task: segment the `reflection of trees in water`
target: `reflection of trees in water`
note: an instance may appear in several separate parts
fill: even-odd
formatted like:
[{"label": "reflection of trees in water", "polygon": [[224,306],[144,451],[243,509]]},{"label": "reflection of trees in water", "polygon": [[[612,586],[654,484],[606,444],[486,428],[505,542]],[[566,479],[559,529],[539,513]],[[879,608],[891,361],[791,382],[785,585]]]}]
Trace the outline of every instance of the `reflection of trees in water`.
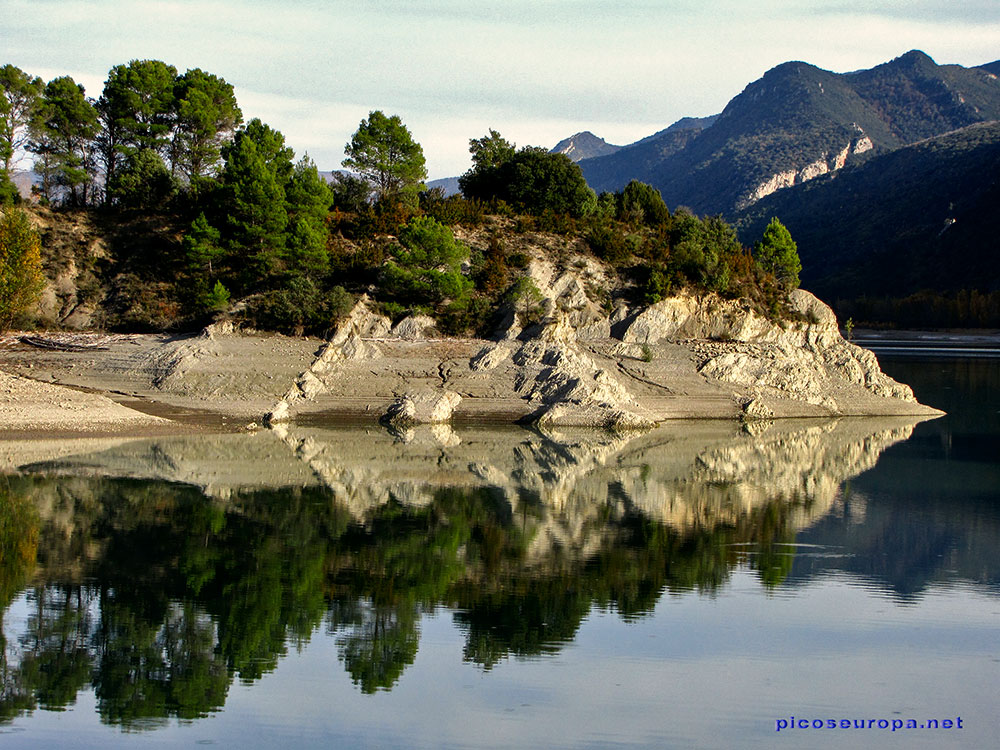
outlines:
[{"label": "reflection of trees in water", "polygon": [[3,618],[8,606],[22,588],[35,564],[39,532],[39,522],[38,515],[33,505],[25,495],[0,484],[0,721],[9,719],[33,708],[34,701],[30,684],[17,663],[12,664],[4,628]]},{"label": "reflection of trees in water", "polygon": [[18,664],[8,673],[16,687],[13,695],[4,694],[4,715],[10,717],[23,711],[39,707],[49,710],[60,710],[73,703],[79,690],[85,687],[90,680],[91,652],[90,636],[93,628],[89,594],[78,587],[52,587],[33,590],[28,598],[30,609],[27,632],[21,637],[18,646]]},{"label": "reflection of trees in water", "polygon": [[411,600],[395,603],[373,604],[370,600],[348,599],[331,603],[329,618],[329,632],[337,633],[336,642],[340,656],[354,683],[366,693],[373,693],[380,689],[389,689],[395,684],[407,666],[411,665],[415,659],[419,643],[419,607]]},{"label": "reflection of trees in water", "polygon": [[[49,581],[28,590],[31,616],[15,647],[5,649],[0,716],[11,717],[35,708],[58,709],[71,704],[88,683],[93,686],[102,721],[134,728],[156,727],[168,718],[194,719],[222,707],[232,680],[254,681],[275,667],[290,645],[304,645],[324,620],[350,678],[365,692],[391,688],[417,656],[421,615],[443,605],[456,609],[455,619],[466,635],[465,659],[488,669],[503,659],[552,653],[571,640],[592,606],[614,609],[627,619],[650,613],[665,591],[714,590],[725,582],[748,544],[765,546],[790,539],[795,502],[775,501],[733,521],[682,532],[618,504],[600,511],[593,534],[600,542],[584,554],[554,546],[544,559],[529,551],[540,517],[552,511],[525,500],[514,513],[504,495],[491,488],[438,488],[424,505],[406,505],[392,499],[357,522],[321,487],[242,492],[221,503],[183,485],[110,479],[72,480],[72,493],[62,479],[41,478],[32,487],[39,496],[55,493],[76,510],[63,516],[59,533],[43,527],[35,536],[53,539],[41,573],[52,571]],[[5,556],[0,573],[9,601],[23,584],[30,545],[11,556],[13,535],[0,536]],[[8,508],[5,529],[23,529],[26,521]]]}]

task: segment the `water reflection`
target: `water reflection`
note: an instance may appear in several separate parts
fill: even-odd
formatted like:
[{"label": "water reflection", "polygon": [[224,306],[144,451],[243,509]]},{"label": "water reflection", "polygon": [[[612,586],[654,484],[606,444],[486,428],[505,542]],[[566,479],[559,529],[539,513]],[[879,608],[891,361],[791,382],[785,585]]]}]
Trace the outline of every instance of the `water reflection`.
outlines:
[{"label": "water reflection", "polygon": [[[418,653],[422,616],[445,606],[464,633],[463,657],[486,671],[504,659],[551,654],[570,642],[593,606],[615,611],[624,619],[643,617],[667,592],[716,592],[742,564],[755,569],[763,587],[779,587],[794,571],[796,543],[845,513],[844,482],[874,466],[882,452],[912,434],[909,420],[776,423],[755,436],[730,423],[687,423],[636,435],[424,428],[396,435],[381,430],[294,428],[244,435],[2,445],[2,460],[11,473],[0,481],[0,607],[15,601],[28,613],[22,626],[11,629],[0,622],[0,718],[7,719],[37,709],[65,709],[90,685],[103,722],[135,729],[158,727],[171,716],[188,721],[222,708],[234,678],[250,684],[276,667],[283,655],[322,632],[333,641],[346,672],[363,693],[389,689],[399,681]],[[854,542],[837,536],[841,549]]]}]

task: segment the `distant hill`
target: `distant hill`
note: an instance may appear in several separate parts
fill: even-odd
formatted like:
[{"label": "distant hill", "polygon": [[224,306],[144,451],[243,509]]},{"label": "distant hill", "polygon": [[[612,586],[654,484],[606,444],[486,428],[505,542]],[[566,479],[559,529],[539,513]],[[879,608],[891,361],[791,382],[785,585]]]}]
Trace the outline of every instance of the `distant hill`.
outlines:
[{"label": "distant hill", "polygon": [[460,193],[458,177],[448,177],[429,181],[426,184],[428,189],[432,189],[439,188],[443,190],[446,197]]},{"label": "distant hill", "polygon": [[801,285],[828,300],[866,295],[901,297],[923,290],[945,293],[965,289],[1000,292],[1000,212],[1000,122],[976,124],[877,156],[860,165],[768,196],[734,216],[745,244],[758,240],[770,218],[776,216],[786,225],[797,242],[802,263]]},{"label": "distant hill", "polygon": [[607,143],[604,139],[599,137],[588,131],[583,131],[561,141],[551,149],[549,153],[564,153],[573,161],[578,162],[585,159],[613,154],[622,147]]},{"label": "distant hill", "polygon": [[31,188],[39,182],[38,177],[33,171],[14,171],[10,178],[18,190],[22,198],[27,199],[31,199]]},{"label": "distant hill", "polygon": [[913,51],[875,68],[843,74],[832,73],[803,62],[787,62],[772,69],[733,99],[710,125],[690,130],[670,128],[609,155],[580,162],[589,184],[597,191],[619,189],[635,177],[660,189],[669,206],[686,205],[697,213],[730,215],[776,191],[918,141],[978,122],[1000,119],[1000,80],[987,66],[976,68],[937,64],[923,52]]},{"label": "distant hill", "polygon": [[665,160],[684,149],[702,131],[714,122],[715,117],[701,118],[684,118],[665,129],[618,150],[612,155],[592,158],[579,162],[589,185],[597,192],[621,190],[631,179],[652,183],[656,179],[654,173]]}]

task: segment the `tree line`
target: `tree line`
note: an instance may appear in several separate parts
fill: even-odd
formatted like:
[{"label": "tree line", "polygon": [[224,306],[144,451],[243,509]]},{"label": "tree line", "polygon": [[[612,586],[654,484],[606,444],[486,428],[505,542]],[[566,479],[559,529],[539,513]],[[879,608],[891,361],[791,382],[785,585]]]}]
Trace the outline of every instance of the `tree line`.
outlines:
[{"label": "tree line", "polygon": [[898,297],[866,295],[848,299],[838,299],[833,306],[839,317],[844,320],[850,319],[858,326],[881,328],[1000,328],[1000,291],[983,292],[976,289],[962,289],[956,292],[945,292],[926,290],[903,297]]},{"label": "tree line", "polygon": [[47,83],[9,64],[0,68],[0,155],[3,161],[2,189],[9,193],[12,172],[19,159],[30,154],[39,183],[34,189],[40,202],[82,206],[97,204],[144,207],[156,206],[179,185],[196,187],[199,181],[218,172],[222,147],[244,120],[231,85],[222,78],[196,68],[180,74],[174,66],[155,60],[135,60],[112,67],[98,99],[87,98],[84,87],[69,76],[56,77]]},{"label": "tree line", "polygon": [[[532,146],[518,148],[494,130],[470,141],[471,169],[460,178],[461,196],[427,190],[424,151],[398,116],[372,110],[346,144],[343,168],[328,184],[308,155],[297,159],[281,133],[255,117],[245,122],[230,83],[199,68],[182,73],[160,60],[135,60],[112,68],[98,99],[88,99],[83,88],[66,75],[45,83],[9,64],[0,69],[0,156],[4,157],[1,192],[14,199],[9,177],[22,153],[30,154],[39,180],[34,190],[39,203],[72,208],[97,207],[119,225],[138,227],[115,249],[117,274],[111,279],[106,326],[133,329],[187,326],[230,308],[236,299],[247,323],[266,329],[323,332],[351,307],[354,294],[367,290],[395,318],[414,311],[434,315],[446,333],[483,332],[499,304],[524,292],[525,258],[510,249],[505,234],[544,230],[584,238],[593,251],[634,281],[638,302],[654,302],[673,291],[688,287],[757,299],[763,309],[779,314],[782,294],[798,284],[798,259],[788,231],[771,226],[754,253],[740,246],[731,227],[718,218],[701,219],[682,209],[671,213],[656,190],[636,181],[618,193],[595,194],[587,185],[578,166],[566,156]],[[508,222],[483,248],[473,249],[455,239],[451,226],[483,226],[490,214]],[[175,238],[155,246],[146,240],[135,216],[161,215]]]}]

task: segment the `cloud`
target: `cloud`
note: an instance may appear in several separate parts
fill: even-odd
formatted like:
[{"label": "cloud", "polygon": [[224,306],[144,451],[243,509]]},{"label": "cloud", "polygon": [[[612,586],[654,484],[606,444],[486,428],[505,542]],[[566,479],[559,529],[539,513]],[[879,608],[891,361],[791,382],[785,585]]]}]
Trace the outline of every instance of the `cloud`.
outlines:
[{"label": "cloud", "polygon": [[432,171],[448,170],[467,163],[467,141],[492,127],[522,133],[526,142],[548,145],[584,128],[619,142],[649,134],[684,116],[712,115],[767,69],[788,60],[801,59],[838,73],[872,66],[917,47],[941,63],[980,64],[997,59],[1000,46],[1000,3],[978,0],[957,4],[947,0],[871,0],[833,4],[830,0],[716,0],[620,0],[510,0],[490,3],[461,0],[263,0],[247,1],[2,0],[7,60],[33,73],[51,77],[71,72],[96,97],[111,66],[134,59],[161,59],[182,70],[198,66],[233,83],[246,117],[258,116],[283,131],[296,152],[309,151],[324,168],[337,165],[343,144],[370,109],[384,109],[419,127]]}]

